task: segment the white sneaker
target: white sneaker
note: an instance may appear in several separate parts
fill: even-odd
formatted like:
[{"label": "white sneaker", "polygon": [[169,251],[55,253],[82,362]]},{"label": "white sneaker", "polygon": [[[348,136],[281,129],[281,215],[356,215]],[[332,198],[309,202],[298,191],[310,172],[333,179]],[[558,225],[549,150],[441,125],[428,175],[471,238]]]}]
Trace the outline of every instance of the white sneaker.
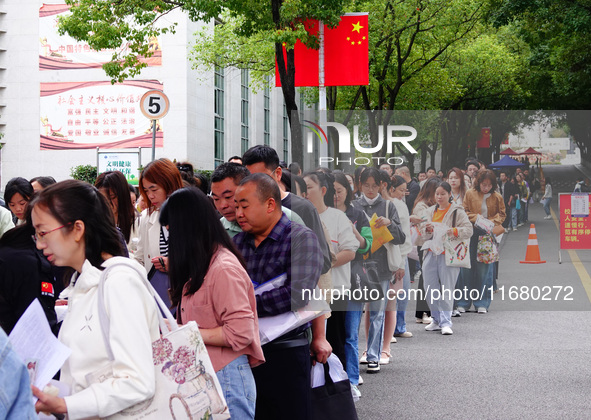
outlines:
[{"label": "white sneaker", "polygon": [[359,376],[358,385],[362,385],[364,382],[362,377],[361,376],[360,374]]},{"label": "white sneaker", "polygon": [[419,324],[423,322],[423,319],[421,318],[416,318],[416,323],[420,323]]},{"label": "white sneaker", "polygon": [[422,320],[423,325],[424,324],[429,324],[433,322],[433,321],[432,317],[427,316],[424,312]]},{"label": "white sneaker", "polygon": [[463,313],[467,312],[466,311],[466,309],[462,307],[458,307],[457,310],[460,314]]},{"label": "white sneaker", "polygon": [[391,341],[390,339],[390,343],[397,343],[397,339],[395,337],[392,337]]},{"label": "white sneaker", "polygon": [[[394,334],[395,337],[409,338],[414,336],[413,335],[411,332],[407,331],[406,331],[402,333]],[[422,323],[422,320],[421,321]]]},{"label": "white sneaker", "polygon": [[362,364],[367,364],[367,353],[368,352],[364,351],[360,359],[359,358],[359,363]]},{"label": "white sneaker", "polygon": [[431,322],[430,324],[425,327],[425,330],[428,331],[440,331],[441,329],[441,327],[437,324],[435,322]]},{"label": "white sneaker", "polygon": [[459,310],[457,309],[456,309],[452,311],[452,315],[450,316],[455,317],[461,317],[461,314]]},{"label": "white sneaker", "polygon": [[524,223],[520,223],[516,226],[519,227],[520,227],[524,225]]},{"label": "white sneaker", "polygon": [[361,395],[361,394],[359,390],[356,385],[351,384],[351,391],[354,403],[360,399]]},{"label": "white sneaker", "polygon": [[477,307],[477,313],[480,314],[485,314],[487,313],[487,309],[483,307],[479,307],[478,309]]},{"label": "white sneaker", "polygon": [[517,228],[515,227],[514,226],[513,231],[517,231]]},{"label": "white sneaker", "polygon": [[452,329],[451,328],[446,326],[441,329],[441,334],[444,335],[452,335],[453,333]]},{"label": "white sneaker", "polygon": [[552,216],[546,216],[543,218],[547,220],[552,219]]},{"label": "white sneaker", "polygon": [[391,355],[383,351],[382,351],[380,355],[380,357],[379,361],[380,365],[385,365],[390,363],[390,361]]}]

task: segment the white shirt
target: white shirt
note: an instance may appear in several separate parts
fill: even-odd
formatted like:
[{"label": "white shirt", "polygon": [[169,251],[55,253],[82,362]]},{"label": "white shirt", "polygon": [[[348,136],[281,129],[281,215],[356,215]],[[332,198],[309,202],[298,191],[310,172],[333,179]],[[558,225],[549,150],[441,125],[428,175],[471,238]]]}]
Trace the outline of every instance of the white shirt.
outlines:
[{"label": "white shirt", "polygon": [[[343,211],[330,207],[328,207],[324,212],[320,213],[320,219],[325,225],[329,233],[332,247],[335,254],[344,250],[349,250],[356,252],[359,247],[359,242],[356,238],[353,232],[351,223],[349,219]],[[331,268],[333,288],[340,288],[343,286],[348,290],[350,287],[350,279],[351,275],[350,268],[350,262],[340,266]]]},{"label": "white shirt", "polygon": [[[152,353],[152,342],[160,338],[156,304],[145,285],[139,279],[138,273],[131,267],[120,266],[109,271],[104,288],[104,303],[110,322],[110,343],[114,357],[112,367],[114,379],[88,385],[86,376],[110,364],[104,343],[98,315],[98,287],[101,271],[86,260],[79,277],[74,276],[71,284],[65,292],[68,297],[68,310],[59,334],[59,340],[72,350],[72,354],[62,367],[60,380],[70,386],[72,395],[65,397],[69,419],[93,417],[106,417],[154,396],[155,388],[155,377]],[[145,274],[145,270],[136,262],[123,257],[113,257],[103,263],[103,267],[122,262],[135,267]]]}]

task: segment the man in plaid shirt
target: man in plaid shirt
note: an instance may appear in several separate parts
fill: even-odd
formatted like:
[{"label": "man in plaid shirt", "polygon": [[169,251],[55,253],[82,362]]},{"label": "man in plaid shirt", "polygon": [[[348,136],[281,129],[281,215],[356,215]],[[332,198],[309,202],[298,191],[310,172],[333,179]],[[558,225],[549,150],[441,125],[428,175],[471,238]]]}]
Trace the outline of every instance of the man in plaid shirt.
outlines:
[{"label": "man in plaid shirt", "polygon": [[[281,210],[281,197],[278,185],[269,175],[258,173],[244,178],[235,194],[237,221],[243,231],[232,238],[246,260],[248,273],[255,287],[283,274],[287,275],[285,283],[281,286],[257,296],[257,311],[260,318],[281,314],[307,305],[302,291],[315,289],[323,264],[323,258],[317,236],[305,226],[291,223]],[[256,419],[305,419],[310,417],[310,347],[306,333],[307,326],[302,326],[263,346],[266,363],[252,370],[257,386]]]}]

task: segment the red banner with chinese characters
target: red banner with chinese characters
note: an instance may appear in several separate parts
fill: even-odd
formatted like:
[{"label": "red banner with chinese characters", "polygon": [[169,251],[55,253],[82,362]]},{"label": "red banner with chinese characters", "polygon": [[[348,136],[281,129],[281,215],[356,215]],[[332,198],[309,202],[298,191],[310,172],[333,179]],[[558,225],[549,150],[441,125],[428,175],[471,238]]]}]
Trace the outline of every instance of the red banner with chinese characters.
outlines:
[{"label": "red banner with chinese characters", "polygon": [[[144,93],[153,89],[163,90],[163,85],[157,80],[131,80],[113,85],[108,81],[40,83],[40,150],[88,149],[152,147],[152,122],[143,116],[140,109],[140,100]],[[161,121],[157,121],[156,146],[162,148],[163,136]]]},{"label": "red banner with chinese characters", "polygon": [[[65,34],[61,36],[58,32],[58,16],[68,16],[70,7],[64,3],[59,4],[42,4],[39,13],[39,70],[63,70],[101,68],[103,64],[112,60],[112,56],[115,50],[107,49],[99,51],[93,50],[86,43],[78,41]],[[158,37],[152,37],[149,41],[149,49],[152,54],[149,58],[140,57],[140,61],[145,63],[149,66],[160,66],[162,62],[162,53]]]},{"label": "red banner with chinese characters", "polygon": [[[369,84],[368,47],[368,13],[355,13],[342,16],[338,26],[333,29],[324,24],[325,65],[325,86],[352,86]],[[298,40],[295,45],[294,58],[296,71],[295,76],[295,86],[319,86],[319,51],[308,48]],[[310,19],[305,25],[308,32],[314,35],[318,33],[318,22]],[[278,70],[276,68],[276,86],[281,86]]]},{"label": "red banner with chinese characters", "polygon": [[560,240],[560,249],[591,249],[591,217],[573,217],[571,209],[571,194],[560,194],[559,198]]}]

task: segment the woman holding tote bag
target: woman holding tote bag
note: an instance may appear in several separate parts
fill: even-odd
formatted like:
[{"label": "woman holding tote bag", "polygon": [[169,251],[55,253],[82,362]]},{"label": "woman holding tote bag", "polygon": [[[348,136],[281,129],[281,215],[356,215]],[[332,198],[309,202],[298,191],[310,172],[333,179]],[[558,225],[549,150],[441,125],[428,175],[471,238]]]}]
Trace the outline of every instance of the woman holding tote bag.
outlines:
[{"label": "woman holding tote bag", "polygon": [[[428,331],[440,331],[444,335],[453,335],[451,317],[453,305],[453,294],[460,270],[460,267],[447,266],[445,252],[437,254],[433,246],[424,253],[423,268],[424,285],[427,292],[427,302],[431,309],[432,322],[424,328]],[[425,213],[428,221],[421,225],[421,234],[428,240],[434,236],[434,223],[441,223],[446,230],[445,235],[463,240],[468,239],[472,236],[473,228],[467,215],[461,206],[451,202],[452,198],[451,193],[453,188],[446,182],[442,182],[437,188],[435,192],[436,205],[429,208]]]},{"label": "woman holding tote bag", "polygon": [[[59,334],[59,340],[71,349],[72,353],[61,369],[61,381],[71,386],[71,395],[62,398],[46,394],[33,386],[33,393],[39,399],[35,410],[67,415],[70,420],[84,418],[108,417],[132,406],[150,399],[155,393],[155,376],[151,343],[161,337],[156,305],[138,272],[146,272],[138,263],[123,257],[122,243],[109,205],[104,197],[95,187],[81,181],[69,180],[52,185],[44,190],[30,202],[32,222],[35,231],[34,240],[51,264],[62,267],[71,267],[74,271],[69,287],[64,291],[68,296],[68,311]],[[99,318],[98,289],[102,271],[115,265],[107,274],[104,289],[104,304],[110,320],[109,342],[112,349],[113,361],[108,355]],[[105,373],[105,367],[110,367],[111,378],[103,382],[89,382],[89,376]]]},{"label": "woman holding tote bag", "polygon": [[175,191],[164,204],[160,213],[160,223],[170,230],[169,249],[169,266],[172,304],[180,308],[177,312],[177,318],[180,324],[190,321],[196,321],[222,389],[233,420],[253,419],[255,414],[256,388],[251,368],[265,362],[260,342],[254,288],[246,270],[242,257],[223,227],[209,199],[198,188],[188,187]]}]

